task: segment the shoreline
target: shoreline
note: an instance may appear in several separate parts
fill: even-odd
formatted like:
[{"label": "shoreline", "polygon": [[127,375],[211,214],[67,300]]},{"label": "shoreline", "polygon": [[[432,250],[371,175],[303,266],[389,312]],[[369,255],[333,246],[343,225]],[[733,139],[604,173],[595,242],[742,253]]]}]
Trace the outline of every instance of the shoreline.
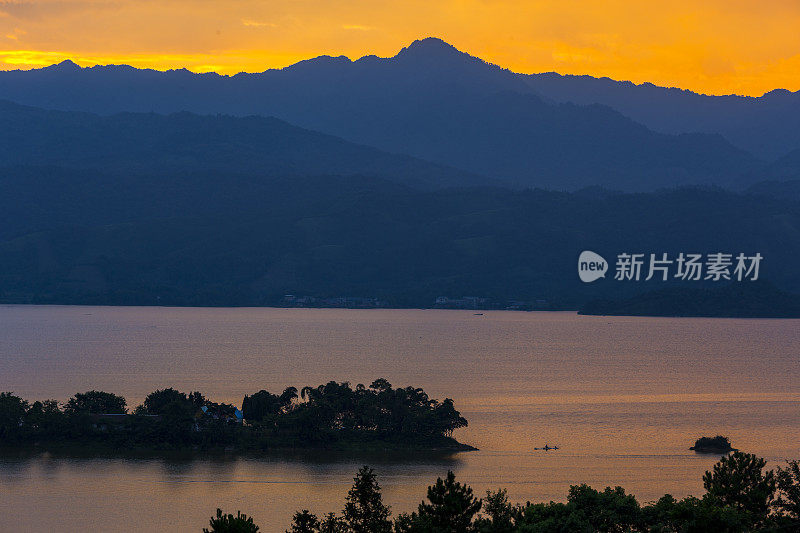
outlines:
[{"label": "shoreline", "polygon": [[712,315],[670,314],[611,314],[585,313],[577,309],[537,310],[484,308],[469,309],[427,307],[381,307],[377,308],[349,307],[297,307],[275,306],[225,306],[167,305],[109,304],[88,304],[82,303],[66,304],[44,303],[0,303],[0,309],[23,308],[117,308],[144,309],[191,309],[238,310],[307,310],[374,311],[455,311],[484,313],[492,312],[536,314],[538,313],[547,314],[557,313],[562,314],[572,314],[583,317],[614,318],[663,318],[696,319],[751,320],[767,321],[772,320],[800,320],[800,317],[784,316],[774,316],[770,317],[758,316],[749,317],[745,316]]},{"label": "shoreline", "polygon": [[[136,448],[122,448],[113,444],[91,443],[61,443],[5,445],[0,446],[0,458],[31,458],[44,455],[63,458],[90,459],[118,458],[123,459],[187,459],[191,460],[218,459],[282,459],[293,458],[305,462],[328,462],[332,459],[374,458],[373,456],[398,459],[412,459],[427,456],[433,458],[441,458],[472,451],[480,451],[477,447],[455,441],[452,446],[442,446],[402,445],[398,446],[372,445],[368,442],[345,445],[295,447],[289,446],[276,446],[264,450],[248,449],[237,449],[230,447],[203,448],[199,447],[173,448],[146,447]],[[323,461],[320,452],[327,453],[327,460]]]}]

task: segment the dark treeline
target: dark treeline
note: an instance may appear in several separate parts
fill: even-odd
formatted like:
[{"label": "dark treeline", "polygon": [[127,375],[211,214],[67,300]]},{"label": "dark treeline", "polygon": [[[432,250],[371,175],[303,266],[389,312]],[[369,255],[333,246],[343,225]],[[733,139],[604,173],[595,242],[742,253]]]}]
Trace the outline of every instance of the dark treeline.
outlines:
[{"label": "dark treeline", "polygon": [[718,288],[706,288],[676,287],[652,291],[623,300],[593,300],[579,310],[579,314],[592,315],[724,317],[745,318],[800,318],[800,296],[783,292],[770,283],[763,280],[754,282],[742,283],[733,282]]},{"label": "dark treeline", "polygon": [[[726,533],[800,531],[800,469],[797,461],[792,461],[784,468],[765,470],[766,461],[752,454],[735,452],[723,458],[702,476],[705,493],[700,498],[692,496],[679,500],[668,494],[656,501],[642,505],[621,487],[608,487],[601,491],[584,484],[570,487],[566,502],[511,504],[508,499],[506,490],[488,491],[484,499],[476,497],[470,487],[457,481],[452,471],[428,488],[426,500],[421,502],[414,513],[403,513],[392,519],[390,508],[384,504],[375,472],[366,466],[358,471],[340,514],[330,513],[320,517],[306,510],[296,512],[288,533],[590,533],[596,532],[699,533]],[[218,510],[206,533],[254,533],[260,531],[252,518],[245,515],[227,515]]]},{"label": "dark treeline", "polygon": [[45,447],[89,444],[116,449],[224,449],[258,451],[274,448],[321,447],[393,447],[471,449],[452,438],[452,431],[468,424],[455,408],[452,399],[432,400],[420,387],[393,388],[386,379],[378,379],[368,386],[360,384],[353,388],[346,382],[331,382],[317,387],[287,388],[279,396],[264,390],[244,397],[241,411],[234,405],[213,402],[198,392],[184,393],[171,388],[155,391],[130,413],[125,398],[108,392],[92,391],[77,394],[61,405],[55,400],[29,402],[9,392],[0,393],[0,446],[40,445]]}]

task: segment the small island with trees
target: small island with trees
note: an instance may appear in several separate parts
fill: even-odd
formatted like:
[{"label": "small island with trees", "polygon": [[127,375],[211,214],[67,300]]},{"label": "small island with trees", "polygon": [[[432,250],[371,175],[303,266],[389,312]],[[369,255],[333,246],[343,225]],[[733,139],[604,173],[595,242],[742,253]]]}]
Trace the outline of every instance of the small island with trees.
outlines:
[{"label": "small island with trees", "polygon": [[347,382],[332,381],[316,387],[288,388],[278,395],[262,390],[244,397],[241,410],[231,404],[213,402],[198,392],[184,393],[171,388],[153,391],[129,414],[125,397],[106,392],[92,391],[77,394],[61,405],[55,400],[29,402],[9,392],[0,393],[0,447],[101,449],[114,451],[203,450],[219,450],[254,453],[307,448],[368,451],[403,450],[464,451],[476,449],[453,439],[452,434],[455,429],[467,426],[467,421],[455,408],[451,398],[440,401],[430,398],[422,389],[413,387],[395,388],[385,379],[377,379],[368,386],[360,384],[354,388]]},{"label": "small island with trees", "polygon": [[737,450],[732,447],[729,438],[718,435],[714,437],[702,437],[697,440],[693,446],[688,449],[693,450],[698,453],[719,454],[724,454]]}]

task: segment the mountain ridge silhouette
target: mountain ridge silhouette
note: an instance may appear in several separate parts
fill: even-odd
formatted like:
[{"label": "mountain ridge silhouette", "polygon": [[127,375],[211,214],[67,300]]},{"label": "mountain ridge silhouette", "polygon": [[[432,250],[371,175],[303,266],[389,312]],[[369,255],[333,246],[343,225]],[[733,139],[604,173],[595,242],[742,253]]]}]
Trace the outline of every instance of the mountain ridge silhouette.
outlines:
[{"label": "mountain ridge silhouette", "polygon": [[594,185],[632,191],[691,184],[744,188],[763,179],[759,174],[765,163],[730,142],[718,132],[681,132],[661,133],[604,104],[561,101],[533,86],[529,78],[465,53],[437,38],[417,40],[389,59],[366,56],[355,61],[346,58],[321,57],[261,73],[226,76],[192,73],[185,70],[158,71],[119,66],[77,68],[67,64],[63,68],[0,72],[0,98],[32,106],[71,111],[85,111],[106,115],[125,111],[167,114],[184,110],[202,115],[273,116],[302,128],[320,132],[391,153],[398,153],[525,187],[576,189]]}]

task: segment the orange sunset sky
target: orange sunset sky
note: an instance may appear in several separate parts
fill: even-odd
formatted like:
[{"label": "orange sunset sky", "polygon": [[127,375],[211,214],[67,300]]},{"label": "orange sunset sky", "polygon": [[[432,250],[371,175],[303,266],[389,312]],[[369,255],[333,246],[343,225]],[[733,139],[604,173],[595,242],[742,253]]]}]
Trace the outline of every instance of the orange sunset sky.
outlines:
[{"label": "orange sunset sky", "polygon": [[71,59],[83,66],[113,63],[160,69],[179,68],[232,74],[241,71],[254,72],[280,67],[318,55],[345,55],[354,59],[369,54],[391,56],[413,40],[428,36],[441,37],[461,50],[521,73],[552,71],[568,74],[587,74],[684,88],[706,93],[759,95],[776,87],[800,91],[800,0],[673,0],[669,2],[563,0],[559,1],[473,0],[0,0],[0,69],[35,68]]}]

